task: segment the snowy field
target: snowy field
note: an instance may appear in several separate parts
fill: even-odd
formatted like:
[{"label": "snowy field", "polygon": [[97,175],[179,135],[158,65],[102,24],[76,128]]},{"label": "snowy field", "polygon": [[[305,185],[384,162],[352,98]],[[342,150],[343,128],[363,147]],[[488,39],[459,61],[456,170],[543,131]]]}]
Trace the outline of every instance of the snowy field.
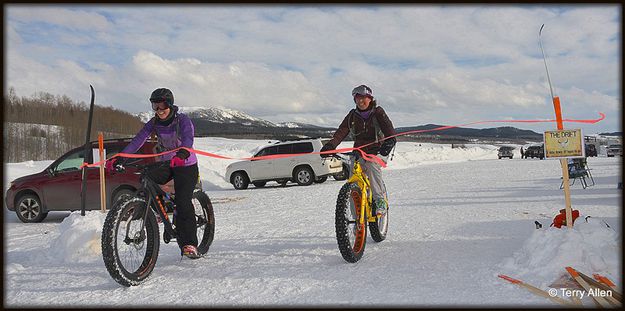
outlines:
[{"label": "snowy field", "polygon": [[[497,146],[468,145],[466,149],[441,145],[400,142],[388,168],[383,170],[390,198],[390,227],[387,239],[379,244],[368,238],[364,257],[356,264],[345,263],[339,252],[334,233],[334,204],[342,183],[331,178],[324,183],[303,187],[290,183],[286,188],[272,182],[262,189],[236,190],[222,178],[229,161],[199,156],[201,182],[214,203],[216,222],[215,241],[203,259],[182,261],[176,244],[162,244],[156,268],[145,284],[130,288],[121,287],[108,275],[101,257],[99,239],[104,215],[94,210],[81,218],[78,212],[51,212],[41,224],[23,224],[4,207],[4,304],[11,307],[122,307],[162,306],[167,307],[266,307],[270,306],[365,307],[400,306],[404,307],[483,306],[525,307],[558,306],[496,277],[502,273],[544,289],[570,266],[586,274],[599,273],[610,277],[621,290],[622,209],[621,192],[616,186],[622,177],[622,158],[588,158],[596,185],[583,190],[577,181],[572,187],[572,205],[584,216],[592,216],[588,223],[579,218],[573,231],[549,228],[552,219],[564,205],[563,191],[559,189],[561,172],[559,160],[520,159],[518,148],[514,159],[497,160]],[[267,141],[202,138],[196,140],[196,149],[233,157],[249,157],[252,150]],[[5,164],[5,185],[15,178],[43,170],[51,161]],[[542,222],[543,228],[536,230],[534,221]],[[585,306],[593,306],[592,301],[584,299]]]}]

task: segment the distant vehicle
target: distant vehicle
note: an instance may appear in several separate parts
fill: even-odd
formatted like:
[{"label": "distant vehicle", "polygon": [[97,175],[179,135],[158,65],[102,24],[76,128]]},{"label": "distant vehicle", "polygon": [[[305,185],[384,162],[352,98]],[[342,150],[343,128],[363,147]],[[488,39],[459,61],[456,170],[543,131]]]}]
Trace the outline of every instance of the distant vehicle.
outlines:
[{"label": "distant vehicle", "polygon": [[585,147],[585,155],[588,157],[595,157],[598,155],[596,147],[594,144],[586,144]]},{"label": "distant vehicle", "polygon": [[[82,170],[79,168],[85,160],[83,146],[73,149],[60,157],[51,164],[42,172],[21,177],[12,181],[5,197],[6,205],[9,211],[15,211],[19,219],[24,223],[40,222],[46,217],[49,211],[75,211],[81,208],[81,199],[80,195]],[[135,169],[128,169],[125,173],[106,174],[106,196],[108,200],[108,208],[122,196],[133,193],[139,186],[139,175],[134,174]],[[87,183],[86,210],[95,210],[100,209],[99,167],[86,168]],[[132,139],[105,140],[106,157],[109,157],[120,152]],[[145,143],[138,153],[154,153],[155,142],[150,140]],[[88,163],[92,163],[92,152],[90,148],[86,159]],[[144,163],[154,162],[154,158],[145,158]],[[91,142],[91,148],[98,148],[97,142]]]},{"label": "distant vehicle", "polygon": [[345,175],[343,162],[335,158],[322,159],[318,154],[312,154],[312,152],[319,152],[323,145],[322,139],[304,139],[292,141],[282,141],[262,147],[254,156],[255,157],[283,154],[311,154],[284,158],[239,161],[231,164],[227,167],[225,177],[237,190],[247,189],[250,183],[259,188],[265,186],[268,181],[275,181],[282,185],[286,185],[290,180],[300,185],[310,185],[314,183],[324,183],[330,175],[339,180],[345,179]]},{"label": "distant vehicle", "polygon": [[611,144],[613,145],[609,145],[607,149],[607,157],[613,157],[617,155],[620,156],[622,156],[622,145],[620,144]]},{"label": "distant vehicle", "polygon": [[503,146],[499,148],[498,153],[498,158],[500,159],[504,158],[508,158],[512,159],[513,157],[513,153],[514,147],[507,146]]},{"label": "distant vehicle", "polygon": [[525,151],[525,157],[528,158],[538,158],[542,160],[545,157],[544,152],[544,145],[540,144],[542,145],[535,145],[528,147]]}]

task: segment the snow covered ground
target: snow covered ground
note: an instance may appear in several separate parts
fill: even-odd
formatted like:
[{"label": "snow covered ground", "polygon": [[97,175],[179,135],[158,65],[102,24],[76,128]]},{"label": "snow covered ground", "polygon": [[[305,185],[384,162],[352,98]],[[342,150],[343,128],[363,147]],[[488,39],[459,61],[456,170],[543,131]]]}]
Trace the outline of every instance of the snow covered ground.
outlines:
[{"label": "snow covered ground", "polygon": [[[214,203],[216,222],[215,240],[205,257],[198,260],[181,260],[177,246],[162,244],[157,264],[152,276],[142,285],[130,288],[121,287],[110,278],[104,266],[98,244],[104,215],[96,211],[80,217],[78,212],[53,212],[40,224],[22,224],[12,212],[4,211],[4,303],[10,307],[89,306],[93,307],[146,306],[184,307],[329,306],[406,306],[419,307],[436,306],[555,306],[551,302],[496,277],[502,273],[545,289],[565,271],[564,267],[569,265],[586,274],[599,273],[606,275],[621,287],[622,214],[621,191],[616,188],[622,177],[622,158],[588,158],[596,185],[583,190],[577,182],[572,188],[572,205],[584,216],[593,216],[588,224],[581,217],[572,231],[549,228],[552,219],[564,205],[563,191],[559,189],[561,172],[558,160],[520,159],[517,148],[515,158],[497,160],[497,146],[469,145],[467,149],[440,145],[399,142],[394,159],[384,173],[390,199],[390,227],[387,239],[379,244],[368,238],[365,256],[356,264],[345,263],[338,250],[334,230],[334,204],[342,182],[332,180],[306,187],[269,183],[266,188],[237,191],[223,179],[226,166],[233,161],[199,157],[202,183]],[[200,138],[195,142],[198,149],[234,157],[250,157],[250,151],[267,141]],[[4,164],[6,181],[44,169],[51,161]],[[542,230],[535,229],[535,220],[543,224]],[[587,298],[584,305],[593,306]]]}]

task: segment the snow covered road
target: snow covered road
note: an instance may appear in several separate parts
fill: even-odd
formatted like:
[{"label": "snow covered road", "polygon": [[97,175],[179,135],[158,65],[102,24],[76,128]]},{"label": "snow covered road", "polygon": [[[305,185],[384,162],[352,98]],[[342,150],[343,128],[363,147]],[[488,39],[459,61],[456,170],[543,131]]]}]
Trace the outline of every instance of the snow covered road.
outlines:
[{"label": "snow covered road", "polygon": [[[87,256],[79,260],[70,260],[50,249],[59,234],[60,223],[69,212],[52,212],[41,224],[23,224],[5,208],[4,262],[5,304],[12,307],[83,306],[201,306],[205,307],[232,306],[421,306],[554,306],[551,302],[498,279],[496,275],[503,272],[515,277],[512,265],[505,265],[535,232],[535,219],[548,228],[554,215],[565,206],[563,192],[559,189],[561,172],[558,160],[497,159],[494,147],[479,155],[449,156],[453,149],[437,150],[443,156],[421,162],[417,145],[401,142],[396,155],[399,165],[391,165],[384,172],[390,199],[390,227],[387,239],[379,244],[368,238],[364,257],[356,264],[345,263],[338,250],[334,230],[334,204],[342,182],[330,180],[304,188],[290,183],[286,188],[271,182],[263,189],[236,190],[218,178],[227,164],[200,157],[201,171],[204,187],[214,203],[216,222],[215,240],[206,256],[198,261],[180,260],[179,250],[174,244],[162,245],[156,268],[146,284],[124,289],[110,278],[99,255]],[[596,185],[583,190],[577,183],[571,187],[573,208],[586,215],[605,220],[618,234],[618,250],[611,244],[603,273],[609,275],[620,287],[621,211],[621,192],[616,186],[622,175],[621,158],[600,158],[588,158]],[[223,154],[247,156],[240,148],[251,146],[252,141],[220,140]],[[41,170],[46,165],[35,162],[33,168],[24,170],[18,163],[5,166],[5,174],[15,177]],[[524,281],[545,289],[554,276],[525,274]],[[591,273],[583,258],[571,263],[579,270]]]}]

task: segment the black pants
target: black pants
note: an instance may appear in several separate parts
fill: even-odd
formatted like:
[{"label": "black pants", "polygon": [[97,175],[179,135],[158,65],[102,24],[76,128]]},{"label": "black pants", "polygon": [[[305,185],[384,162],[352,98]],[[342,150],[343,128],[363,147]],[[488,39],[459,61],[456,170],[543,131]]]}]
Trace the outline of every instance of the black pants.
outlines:
[{"label": "black pants", "polygon": [[175,223],[177,235],[177,242],[181,248],[185,245],[192,245],[197,246],[198,242],[196,232],[197,227],[194,208],[192,204],[192,197],[194,189],[198,179],[198,166],[195,164],[190,166],[170,168],[169,166],[160,166],[148,172],[148,176],[158,184],[165,184],[173,178],[174,182],[176,212]]}]

